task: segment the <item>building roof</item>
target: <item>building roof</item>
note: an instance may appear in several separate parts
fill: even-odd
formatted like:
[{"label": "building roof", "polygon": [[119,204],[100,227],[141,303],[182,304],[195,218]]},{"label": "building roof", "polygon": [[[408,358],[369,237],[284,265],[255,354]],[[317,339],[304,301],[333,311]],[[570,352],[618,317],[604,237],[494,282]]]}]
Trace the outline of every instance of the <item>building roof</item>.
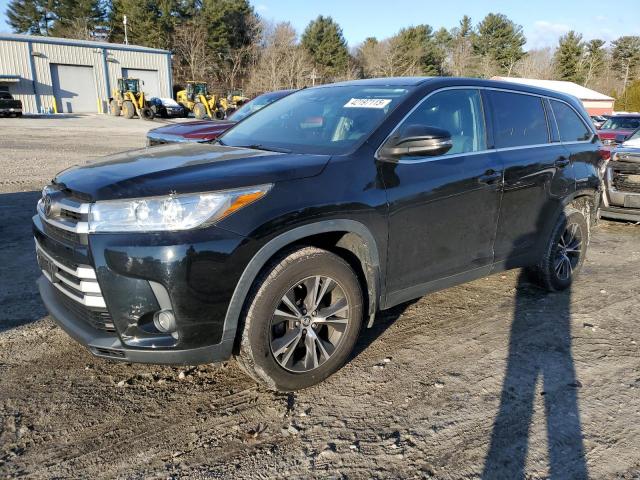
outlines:
[{"label": "building roof", "polygon": [[510,77],[492,77],[492,79],[508,82],[522,84],[549,89],[575,96],[581,100],[594,101],[614,101],[614,98],[611,97],[569,81],[545,80]]},{"label": "building roof", "polygon": [[135,45],[129,45],[95,41],[52,37],[45,36],[27,35],[7,33],[0,33],[0,40],[10,41],[27,42],[44,43],[75,46],[95,48],[104,48],[114,50],[136,51],[150,53],[171,54],[168,50],[157,49]]}]

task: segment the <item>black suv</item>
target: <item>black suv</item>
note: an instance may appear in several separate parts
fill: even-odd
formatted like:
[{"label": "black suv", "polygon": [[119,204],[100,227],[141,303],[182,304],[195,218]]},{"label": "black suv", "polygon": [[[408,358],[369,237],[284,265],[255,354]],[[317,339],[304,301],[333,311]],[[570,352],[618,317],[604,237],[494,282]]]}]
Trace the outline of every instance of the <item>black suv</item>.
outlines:
[{"label": "black suv", "polygon": [[372,326],[376,312],[440,289],[506,269],[526,266],[542,286],[553,291],[567,288],[583,262],[600,195],[600,144],[590,119],[577,99],[547,90],[501,82],[459,78],[390,78],[347,82],[301,90],[244,119],[212,144],[171,145],[129,152],[62,172],[46,187],[33,220],[37,254],[43,274],[38,283],[45,304],[60,326],[97,356],[129,362],[192,364],[228,360],[232,355],[249,375],[273,389],[292,390],[310,386],[332,374],[348,359],[362,325]]}]

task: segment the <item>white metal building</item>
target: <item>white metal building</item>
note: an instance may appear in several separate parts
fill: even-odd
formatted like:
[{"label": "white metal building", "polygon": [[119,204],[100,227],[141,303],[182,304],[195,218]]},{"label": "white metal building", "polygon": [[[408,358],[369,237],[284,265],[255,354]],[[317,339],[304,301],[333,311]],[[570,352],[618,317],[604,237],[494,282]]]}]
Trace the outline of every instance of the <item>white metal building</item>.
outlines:
[{"label": "white metal building", "polygon": [[511,77],[494,77],[491,79],[529,85],[548,89],[572,95],[578,98],[583,104],[588,113],[592,115],[612,114],[614,105],[615,99],[596,91],[568,81],[545,80]]},{"label": "white metal building", "polygon": [[7,90],[17,99],[22,100],[24,113],[83,113],[87,112],[108,113],[108,100],[119,78],[139,78],[145,82],[142,88],[148,96],[172,97],[171,55],[169,51],[137,46],[47,37],[0,33],[0,89]]}]

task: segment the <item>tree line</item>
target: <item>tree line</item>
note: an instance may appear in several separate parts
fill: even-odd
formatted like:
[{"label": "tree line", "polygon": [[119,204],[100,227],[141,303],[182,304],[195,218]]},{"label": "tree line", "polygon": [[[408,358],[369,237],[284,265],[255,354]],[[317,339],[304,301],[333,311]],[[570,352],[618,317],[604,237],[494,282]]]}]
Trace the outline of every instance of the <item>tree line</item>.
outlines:
[{"label": "tree line", "polygon": [[11,27],[19,33],[99,40],[122,43],[125,36],[123,20],[127,15],[127,36],[129,43],[172,50],[174,77],[177,83],[193,80],[206,80],[222,90],[243,89],[249,94],[282,88],[299,88],[306,85],[349,79],[386,76],[425,75],[446,75],[490,78],[497,75],[572,81],[616,97],[616,109],[640,111],[640,36],[622,36],[609,43],[599,39],[585,41],[580,33],[572,31],[562,36],[555,48],[525,50],[526,39],[522,27],[501,13],[490,13],[475,25],[466,14],[454,28],[435,28],[427,24],[405,27],[389,38],[368,37],[360,44],[349,49],[340,26],[330,17],[318,16],[300,35],[288,21],[274,24],[261,19],[247,0],[12,0],[7,7],[7,18]]}]

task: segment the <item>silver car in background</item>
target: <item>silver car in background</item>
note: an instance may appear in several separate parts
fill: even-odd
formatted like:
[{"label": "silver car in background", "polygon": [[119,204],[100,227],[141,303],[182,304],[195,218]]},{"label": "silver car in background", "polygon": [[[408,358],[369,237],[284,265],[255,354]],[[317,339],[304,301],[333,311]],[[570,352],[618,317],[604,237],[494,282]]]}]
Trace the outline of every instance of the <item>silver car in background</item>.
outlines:
[{"label": "silver car in background", "polygon": [[638,129],[621,144],[612,151],[610,160],[606,165],[604,180],[605,188],[603,194],[600,217],[631,221],[640,221],[640,129]]}]

